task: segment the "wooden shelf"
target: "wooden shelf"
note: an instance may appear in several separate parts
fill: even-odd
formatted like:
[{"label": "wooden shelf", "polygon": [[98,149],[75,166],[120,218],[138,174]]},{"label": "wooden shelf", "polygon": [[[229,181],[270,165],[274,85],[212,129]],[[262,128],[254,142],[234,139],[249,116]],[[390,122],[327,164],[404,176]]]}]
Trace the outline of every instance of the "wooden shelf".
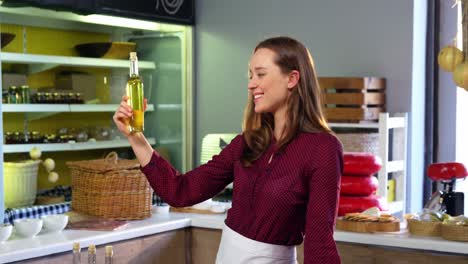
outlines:
[{"label": "wooden shelf", "polygon": [[[128,140],[112,140],[108,141],[85,142],[69,143],[61,143],[39,144],[19,144],[3,145],[3,153],[26,153],[30,151],[33,147],[37,147],[43,152],[66,151],[74,151],[87,150],[100,149],[119,148],[130,147]],[[149,143],[153,146],[156,142],[154,138],[148,138]]]},{"label": "wooden shelf", "polygon": [[328,123],[329,126],[333,128],[360,128],[375,129],[379,129],[379,123]]}]

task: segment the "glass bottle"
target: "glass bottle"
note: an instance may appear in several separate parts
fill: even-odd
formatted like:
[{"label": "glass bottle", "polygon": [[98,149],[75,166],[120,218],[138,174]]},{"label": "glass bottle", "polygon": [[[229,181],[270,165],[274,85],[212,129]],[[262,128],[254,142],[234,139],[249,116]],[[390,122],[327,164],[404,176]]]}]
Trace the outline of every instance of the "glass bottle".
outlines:
[{"label": "glass bottle", "polygon": [[112,264],[113,262],[113,247],[111,246],[106,246],[105,249],[105,264]]},{"label": "glass bottle", "polygon": [[29,86],[27,85],[22,85],[21,88],[22,99],[22,103],[27,104],[31,103],[30,90]]},{"label": "glass bottle", "polygon": [[130,120],[129,125],[129,129],[131,133],[136,132],[143,132],[144,128],[144,100],[143,83],[139,75],[138,70],[138,60],[136,52],[130,52],[130,67],[129,78],[127,82],[126,89],[126,94],[129,98],[128,102],[129,106],[133,109],[133,114]]},{"label": "glass bottle", "polygon": [[91,244],[90,246],[89,244],[88,253],[88,264],[96,264],[96,249],[95,245]]},{"label": "glass bottle", "polygon": [[76,243],[73,243],[73,264],[81,264],[81,251],[80,244],[78,242],[74,242]]},{"label": "glass bottle", "polygon": [[15,86],[10,86],[8,90],[9,91],[8,102],[10,104],[15,104],[17,103],[16,98],[16,93],[17,87]]}]

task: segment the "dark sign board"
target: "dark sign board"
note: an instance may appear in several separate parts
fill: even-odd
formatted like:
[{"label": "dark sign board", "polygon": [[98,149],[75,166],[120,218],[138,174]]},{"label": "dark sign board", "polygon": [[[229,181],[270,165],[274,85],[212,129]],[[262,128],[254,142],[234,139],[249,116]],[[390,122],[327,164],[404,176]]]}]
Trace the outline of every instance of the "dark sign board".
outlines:
[{"label": "dark sign board", "polygon": [[49,9],[58,10],[69,11],[81,14],[101,14],[154,21],[159,22],[165,22],[179,24],[187,24],[192,25],[195,23],[194,0],[134,0],[132,1],[126,0],[41,0],[4,0],[3,5],[8,7],[32,6]]},{"label": "dark sign board", "polygon": [[167,22],[181,24],[194,24],[194,0],[136,0],[132,1],[126,0],[96,0],[96,12],[102,14],[106,14],[154,21]]}]

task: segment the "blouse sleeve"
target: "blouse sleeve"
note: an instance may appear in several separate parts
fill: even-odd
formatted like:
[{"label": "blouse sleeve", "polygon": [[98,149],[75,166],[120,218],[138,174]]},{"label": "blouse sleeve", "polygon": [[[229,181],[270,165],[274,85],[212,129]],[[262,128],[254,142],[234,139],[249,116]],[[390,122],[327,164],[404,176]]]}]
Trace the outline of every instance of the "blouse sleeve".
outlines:
[{"label": "blouse sleeve", "polygon": [[184,174],[180,174],[168,161],[153,152],[150,162],[140,169],[146,176],[155,193],[171,206],[180,207],[189,206],[207,200],[222,191],[227,185],[233,181],[233,171],[235,161],[240,159],[243,145],[242,135],[238,135],[232,140],[230,144],[226,145],[220,154],[213,156],[212,160]]},{"label": "blouse sleeve", "polygon": [[329,136],[330,140],[326,140],[322,141],[315,151],[314,157],[314,161],[309,162],[310,166],[306,169],[306,179],[308,183],[309,191],[309,197],[307,207],[305,231],[304,244],[304,263],[309,264],[318,263],[340,264],[340,259],[333,236],[338,205],[340,184],[340,178],[342,173],[343,163],[341,143],[334,136]]}]

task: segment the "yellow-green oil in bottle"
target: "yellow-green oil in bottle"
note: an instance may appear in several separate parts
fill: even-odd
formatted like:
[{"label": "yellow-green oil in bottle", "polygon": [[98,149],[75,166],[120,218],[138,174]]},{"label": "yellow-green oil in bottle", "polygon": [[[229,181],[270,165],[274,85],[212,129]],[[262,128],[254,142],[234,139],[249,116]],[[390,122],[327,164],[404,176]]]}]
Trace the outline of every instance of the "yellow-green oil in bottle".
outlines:
[{"label": "yellow-green oil in bottle", "polygon": [[129,121],[129,129],[131,133],[144,131],[144,89],[142,80],[138,73],[138,61],[137,57],[136,52],[130,52],[130,75],[126,87],[126,93],[129,98],[128,102],[129,106],[133,109],[133,114]]}]

